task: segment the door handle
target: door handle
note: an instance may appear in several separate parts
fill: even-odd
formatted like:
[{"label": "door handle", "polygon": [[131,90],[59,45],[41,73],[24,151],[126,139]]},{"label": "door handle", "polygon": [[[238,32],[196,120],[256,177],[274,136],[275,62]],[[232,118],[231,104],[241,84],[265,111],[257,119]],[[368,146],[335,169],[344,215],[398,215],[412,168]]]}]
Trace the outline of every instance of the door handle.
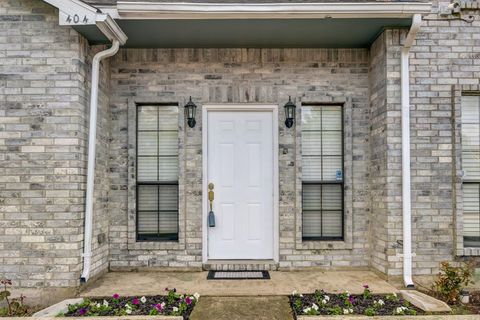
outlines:
[{"label": "door handle", "polygon": [[208,223],[209,227],[215,227],[215,216],[213,210],[214,192],[214,185],[213,183],[209,183],[208,186],[209,191],[208,192],[208,197],[210,204],[210,210],[208,216]]}]

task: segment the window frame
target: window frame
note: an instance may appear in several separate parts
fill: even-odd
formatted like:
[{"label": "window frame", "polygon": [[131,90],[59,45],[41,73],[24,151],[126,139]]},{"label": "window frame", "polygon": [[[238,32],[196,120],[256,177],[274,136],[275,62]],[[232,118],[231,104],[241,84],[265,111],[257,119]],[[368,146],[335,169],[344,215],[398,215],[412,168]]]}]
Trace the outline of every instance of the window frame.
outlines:
[{"label": "window frame", "polygon": [[[468,184],[477,185],[480,189],[480,178],[475,179],[465,178],[463,172],[464,172],[463,167],[463,156],[464,152],[463,147],[463,140],[460,147],[461,157],[460,165],[462,170],[462,182],[461,180],[462,188],[462,203],[463,201],[463,189],[464,191],[463,185]],[[461,98],[468,96],[474,96],[478,97],[479,103],[480,105],[480,92],[462,92]],[[479,243],[479,245],[473,246],[466,246],[465,243],[467,242],[465,238],[467,237],[463,233],[463,244],[464,248],[471,248],[480,249],[480,241],[474,241]],[[463,132],[463,124],[464,126],[463,117],[463,103],[461,100],[460,107],[462,112],[460,121],[462,130]],[[480,117],[477,124],[480,131]],[[462,229],[464,224],[464,220],[462,220]],[[479,205],[480,203],[480,197],[479,199]],[[480,211],[478,214],[480,215]],[[463,202],[462,207],[463,209]],[[464,212],[461,213],[464,214]]]},{"label": "window frame", "polygon": [[[332,241],[339,242],[345,240],[345,129],[344,131],[345,123],[345,104],[341,103],[302,103],[301,107],[317,106],[321,107],[336,106],[340,107],[341,111],[341,129],[339,130],[341,134],[341,148],[342,152],[341,156],[342,172],[342,182],[325,180],[317,181],[319,180],[304,181],[302,177],[301,182],[301,216],[302,228],[301,237],[302,241],[313,241],[317,242],[324,241]],[[303,235],[303,229],[304,213],[305,209],[303,209],[303,185],[319,185],[323,193],[323,185],[341,185],[341,236],[337,237],[321,236],[311,236],[307,237]],[[321,166],[321,171],[323,175],[323,155],[321,154],[322,159]],[[330,210],[321,210],[320,208],[321,220],[323,216],[322,212]],[[320,145],[321,150],[323,150],[322,142],[321,140]],[[321,223],[321,233],[323,228],[323,220]],[[301,134],[303,134],[303,129],[301,129]],[[317,211],[315,210],[306,210],[309,211]],[[299,121],[303,121],[301,117]],[[300,157],[303,161],[303,156]],[[320,130],[321,133],[324,130]]]},{"label": "window frame", "polygon": [[[139,157],[138,148],[138,144],[139,132],[145,132],[149,131],[159,133],[167,130],[160,130],[157,123],[157,130],[139,130],[139,126],[138,119],[139,121],[138,110],[143,106],[148,106],[157,107],[157,120],[160,116],[161,107],[176,107],[178,111],[178,118],[180,114],[180,109],[178,104],[168,103],[137,103],[135,106],[135,143],[136,147],[135,152],[135,204],[136,211],[135,228],[135,237],[137,242],[154,242],[177,241],[179,240],[179,231],[180,227],[179,222],[179,201],[180,203],[179,194],[179,178],[175,181],[138,181],[138,161]],[[174,234],[168,234],[164,236],[157,232],[157,236],[147,237],[142,237],[139,231],[139,199],[138,195],[140,186],[157,186],[157,195],[160,194],[160,186],[176,186],[176,220],[177,232]],[[160,213],[165,211],[159,208],[160,204],[158,196],[157,206],[157,210],[152,212],[157,212],[157,219],[160,220]],[[158,153],[160,141],[157,136],[157,153],[154,157],[158,158],[160,157]],[[179,138],[180,131],[177,127],[177,141]],[[176,154],[179,161],[179,153]],[[159,162],[157,159],[157,167],[158,168]],[[160,227],[160,222],[158,225],[158,230]],[[173,210],[168,210],[166,211],[171,212]],[[158,174],[159,170],[157,168],[157,174]]]},{"label": "window frame", "polygon": [[[126,132],[120,131],[125,134],[128,142],[127,150],[128,156],[126,165],[127,169],[126,176],[127,184],[124,195],[127,199],[126,212],[127,225],[125,229],[115,227],[116,232],[120,237],[122,232],[126,232],[127,238],[127,250],[186,250],[187,210],[187,204],[185,190],[185,185],[188,180],[186,174],[186,150],[185,146],[188,144],[186,130],[186,121],[185,114],[181,107],[187,103],[187,99],[172,100],[170,96],[161,97],[139,96],[128,97],[125,102],[116,105],[121,110],[126,109],[127,113],[125,116],[127,124]],[[178,194],[179,200],[179,212],[178,217],[179,221],[178,236],[178,241],[155,241],[149,240],[141,241],[137,241],[136,233],[137,227],[136,214],[137,196],[136,179],[137,165],[136,161],[137,139],[136,135],[137,119],[137,105],[160,105],[175,106],[179,108],[178,117],[178,127],[179,177],[178,175],[179,190]],[[123,180],[123,172],[118,172],[117,182],[118,194],[122,194]],[[189,131],[198,131],[197,126],[193,129]]]},{"label": "window frame", "polygon": [[452,194],[454,215],[453,220],[453,235],[455,243],[455,255],[461,257],[480,256],[480,247],[468,247],[464,246],[463,231],[463,191],[462,184],[467,181],[463,178],[462,166],[462,96],[480,96],[480,85],[452,85],[452,110],[453,140],[452,152],[454,173],[452,176],[453,190]]}]

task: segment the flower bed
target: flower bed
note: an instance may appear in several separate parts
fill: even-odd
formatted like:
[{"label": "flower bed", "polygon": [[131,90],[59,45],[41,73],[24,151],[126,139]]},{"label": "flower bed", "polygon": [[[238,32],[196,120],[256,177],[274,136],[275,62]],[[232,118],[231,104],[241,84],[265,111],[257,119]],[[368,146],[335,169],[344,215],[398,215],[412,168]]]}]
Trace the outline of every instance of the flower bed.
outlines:
[{"label": "flower bed", "polygon": [[406,301],[398,297],[395,293],[386,295],[382,295],[372,294],[368,286],[369,285],[365,285],[363,294],[352,295],[348,291],[341,294],[328,294],[323,291],[316,291],[312,294],[299,294],[294,291],[289,298],[291,306],[294,312],[295,316],[306,315],[348,315],[352,314],[369,316],[382,315],[414,315],[422,313],[421,310],[411,305]]},{"label": "flower bed", "polygon": [[197,293],[190,295],[178,294],[175,289],[169,290],[167,287],[167,295],[148,296],[136,297],[122,297],[116,294],[111,297],[87,299],[80,303],[68,306],[68,312],[58,315],[69,317],[96,316],[115,316],[138,315],[153,315],[176,316],[181,316],[185,319],[188,319],[199,297]]}]

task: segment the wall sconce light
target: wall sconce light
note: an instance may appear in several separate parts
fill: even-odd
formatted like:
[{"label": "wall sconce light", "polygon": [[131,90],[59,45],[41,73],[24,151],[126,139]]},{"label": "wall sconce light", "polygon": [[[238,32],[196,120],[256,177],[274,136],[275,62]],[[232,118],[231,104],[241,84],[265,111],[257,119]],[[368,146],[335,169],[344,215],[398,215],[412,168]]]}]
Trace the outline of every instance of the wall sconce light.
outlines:
[{"label": "wall sconce light", "polygon": [[287,128],[291,128],[293,126],[295,118],[295,111],[296,107],[294,103],[291,101],[291,97],[289,95],[289,101],[285,104],[284,109],[285,107],[285,115],[286,117],[285,124]]},{"label": "wall sconce light", "polygon": [[194,128],[196,123],[195,116],[197,107],[192,101],[191,95],[190,98],[188,102],[184,107],[185,108],[185,112],[187,119],[188,126],[191,128]]}]

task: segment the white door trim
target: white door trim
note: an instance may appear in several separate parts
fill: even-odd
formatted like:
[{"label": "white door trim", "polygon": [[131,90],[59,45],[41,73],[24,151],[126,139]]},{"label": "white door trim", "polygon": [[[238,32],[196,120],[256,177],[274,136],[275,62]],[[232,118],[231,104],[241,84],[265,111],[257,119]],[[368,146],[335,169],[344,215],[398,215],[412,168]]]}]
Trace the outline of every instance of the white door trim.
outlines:
[{"label": "white door trim", "polygon": [[279,259],[279,189],[278,166],[278,154],[279,150],[278,141],[278,106],[270,104],[207,104],[202,106],[202,193],[202,261],[204,264],[208,262],[208,227],[207,223],[208,209],[208,202],[206,197],[208,170],[208,118],[207,116],[209,111],[230,111],[234,112],[239,111],[263,111],[272,112],[273,118],[272,128],[273,156],[273,162],[272,166],[273,172],[273,220],[273,244],[274,262],[278,263]]}]

